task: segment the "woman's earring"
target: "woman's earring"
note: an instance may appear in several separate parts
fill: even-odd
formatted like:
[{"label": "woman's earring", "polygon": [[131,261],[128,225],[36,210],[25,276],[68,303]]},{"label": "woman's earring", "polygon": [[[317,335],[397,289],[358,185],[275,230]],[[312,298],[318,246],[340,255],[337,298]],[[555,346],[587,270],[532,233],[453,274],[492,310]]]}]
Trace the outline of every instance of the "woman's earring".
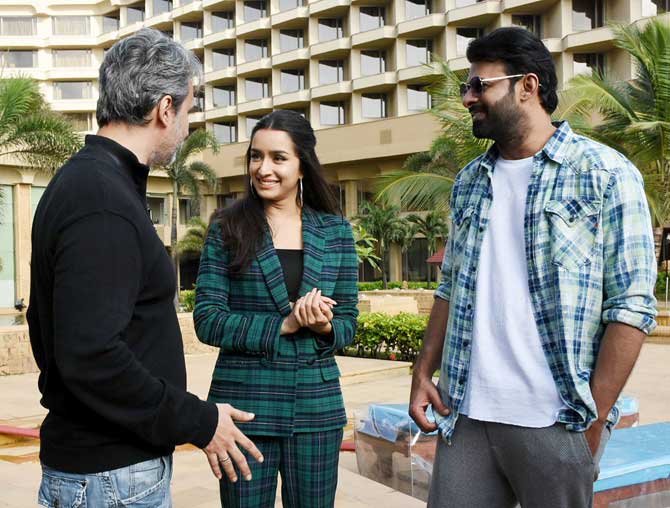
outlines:
[{"label": "woman's earring", "polygon": [[249,179],[250,187],[250,192],[252,195],[256,195],[256,192],[253,184],[253,180],[251,176]]},{"label": "woman's earring", "polygon": [[300,178],[299,181],[299,204],[302,209],[304,203],[303,200],[303,187],[302,178]]}]

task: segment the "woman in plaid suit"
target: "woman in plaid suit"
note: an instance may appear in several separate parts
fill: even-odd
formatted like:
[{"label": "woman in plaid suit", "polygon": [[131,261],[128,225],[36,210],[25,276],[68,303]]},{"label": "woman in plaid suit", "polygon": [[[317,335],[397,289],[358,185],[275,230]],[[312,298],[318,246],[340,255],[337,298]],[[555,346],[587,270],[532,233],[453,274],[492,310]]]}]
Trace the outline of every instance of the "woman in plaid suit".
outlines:
[{"label": "woman in plaid suit", "polygon": [[[296,112],[278,110],[262,118],[253,130],[246,160],[249,173],[247,193],[241,201],[214,214],[200,262],[194,316],[197,335],[201,341],[220,348],[209,395],[210,401],[227,403],[256,415],[253,421],[238,424],[240,430],[252,438],[265,457],[261,464],[249,459],[252,480],[232,482],[224,477],[219,484],[223,508],[274,507],[278,472],[282,478],[283,507],[325,508],[334,506],[340,443],[346,419],[334,352],[352,342],[356,327],[358,262],[350,225],[339,212],[339,205],[325,179],[315,152],[316,139],[309,122]],[[224,457],[222,467],[233,468],[232,460]]]}]

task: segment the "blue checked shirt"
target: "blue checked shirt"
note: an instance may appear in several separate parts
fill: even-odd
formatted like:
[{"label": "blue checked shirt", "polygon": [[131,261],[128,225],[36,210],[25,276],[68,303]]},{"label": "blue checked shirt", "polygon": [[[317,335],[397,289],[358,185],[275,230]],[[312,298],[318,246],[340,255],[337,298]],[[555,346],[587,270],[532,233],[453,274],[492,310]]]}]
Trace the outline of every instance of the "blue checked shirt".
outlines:
[{"label": "blue checked shirt", "polygon": [[[546,358],[564,405],[557,418],[568,430],[583,431],[598,417],[589,383],[606,325],[611,322],[623,323],[649,333],[655,328],[656,304],[654,289],[656,278],[655,251],[651,220],[640,173],[624,156],[614,150],[573,132],[567,122],[563,122],[541,151],[534,156],[526,203],[524,224],[527,267],[531,301]],[[450,302],[449,316],[444,345],[439,386],[443,401],[452,413],[444,418],[437,416],[441,434],[450,442],[466,390],[473,330],[476,281],[483,236],[488,224],[492,197],[491,177],[497,157],[496,146],[467,165],[457,176],[450,202],[453,227],[445,250],[441,282],[434,296]],[[619,418],[616,406],[607,418],[614,424]]]}]

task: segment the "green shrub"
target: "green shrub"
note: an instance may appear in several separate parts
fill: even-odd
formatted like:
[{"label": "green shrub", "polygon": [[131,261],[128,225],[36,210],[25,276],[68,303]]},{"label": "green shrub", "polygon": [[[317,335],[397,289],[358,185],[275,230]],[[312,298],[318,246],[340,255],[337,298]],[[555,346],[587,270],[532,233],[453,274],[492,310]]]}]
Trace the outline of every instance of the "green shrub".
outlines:
[{"label": "green shrub", "polygon": [[664,271],[659,271],[657,275],[657,280],[655,288],[655,291],[657,295],[665,295],[666,287],[666,272]]},{"label": "green shrub", "polygon": [[[376,281],[372,282],[359,282],[358,287],[359,291],[365,291],[382,290],[383,285],[381,281]],[[427,283],[425,282],[412,281],[408,283],[408,289],[436,289],[439,283],[435,282]],[[395,289],[402,288],[402,282],[396,281],[388,282],[388,289]]]},{"label": "green shrub", "polygon": [[184,290],[180,292],[180,304],[185,312],[192,312],[194,308],[195,302],[195,290]]},{"label": "green shrub", "polygon": [[421,348],[422,340],[427,324],[428,317],[414,314],[403,313],[393,316],[380,313],[363,313],[359,315],[357,332],[352,345],[345,353],[363,357],[399,359],[406,361],[414,361]]}]

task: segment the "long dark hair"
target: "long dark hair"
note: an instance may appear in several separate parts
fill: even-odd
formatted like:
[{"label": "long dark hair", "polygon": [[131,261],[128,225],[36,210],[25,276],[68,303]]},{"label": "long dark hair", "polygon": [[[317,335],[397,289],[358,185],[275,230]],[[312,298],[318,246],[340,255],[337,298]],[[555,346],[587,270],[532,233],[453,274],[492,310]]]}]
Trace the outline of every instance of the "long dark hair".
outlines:
[{"label": "long dark hair", "polygon": [[[262,117],[253,128],[246,154],[247,174],[249,170],[251,146],[255,134],[262,129],[282,130],[290,136],[300,161],[300,166],[303,176],[303,206],[328,214],[341,214],[339,202],[324,177],[322,167],[315,152],[316,138],[309,122],[299,113],[289,110],[277,110]],[[263,200],[251,188],[250,178],[246,178],[246,195],[230,207],[216,210],[211,222],[218,222],[221,227],[224,246],[230,253],[228,270],[233,274],[240,274],[247,269],[253,257],[262,244],[268,226],[265,214]]]}]

